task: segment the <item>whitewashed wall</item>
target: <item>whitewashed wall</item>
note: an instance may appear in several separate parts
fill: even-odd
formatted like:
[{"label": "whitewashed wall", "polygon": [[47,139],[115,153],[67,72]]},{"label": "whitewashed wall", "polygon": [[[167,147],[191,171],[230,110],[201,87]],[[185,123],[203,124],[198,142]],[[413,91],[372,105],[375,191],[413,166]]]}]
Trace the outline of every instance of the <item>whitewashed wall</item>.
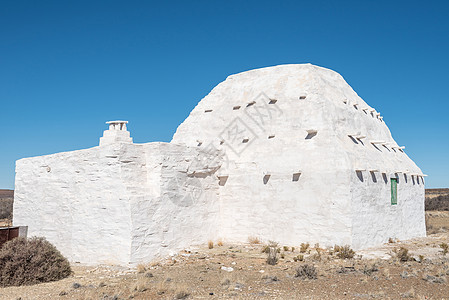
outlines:
[{"label": "whitewashed wall", "polygon": [[[254,70],[230,76],[211,91],[195,108],[174,135],[172,142],[200,148],[211,144],[225,153],[225,158],[221,172],[229,177],[225,185],[220,188],[220,201],[222,206],[221,235],[227,239],[243,241],[249,234],[294,245],[306,241],[328,245],[348,243],[357,248],[367,247],[387,241],[390,236],[403,239],[425,235],[424,214],[424,185],[412,185],[411,174],[422,174],[421,170],[398,148],[385,123],[377,112],[360,98],[337,72],[307,64],[303,65],[286,65]],[[389,174],[397,171],[406,172],[410,182],[399,184],[399,202],[397,206],[390,206],[390,181],[386,185],[379,177],[383,171]],[[366,180],[362,184],[356,175],[356,169],[364,169],[365,176],[369,175],[371,180],[370,170],[376,170],[377,184]],[[292,174],[301,170],[301,175],[297,182],[292,182]],[[309,130],[317,130],[316,136],[306,139]],[[267,184],[263,184],[264,174],[272,174]],[[374,145],[370,142],[385,142],[385,147],[381,144]],[[249,138],[249,142],[241,143],[245,138]]]},{"label": "whitewashed wall", "polygon": [[[28,225],[28,236],[44,236],[72,261],[84,263],[114,263],[123,265],[149,261],[189,246],[193,243],[203,243],[216,235],[216,218],[218,213],[217,188],[217,181],[213,174],[219,167],[205,164],[209,159],[198,149],[163,143],[137,144],[119,143],[83,150],[18,160],[16,166],[16,187],[14,211],[14,224],[19,225]],[[201,193],[193,194],[192,182]],[[219,153],[213,152],[214,156],[220,158]]]},{"label": "whitewashed wall", "polygon": [[[29,235],[45,236],[74,262],[136,264],[164,256],[191,245],[204,244],[210,239],[245,243],[249,236],[257,236],[264,240],[274,240],[287,245],[297,245],[302,242],[319,243],[324,246],[349,243],[356,249],[372,246],[392,238],[407,239],[425,235],[424,210],[424,183],[421,171],[396,143],[386,125],[376,110],[366,104],[336,72],[311,65],[285,65],[249,71],[230,76],[211,91],[195,108],[177,130],[171,143],[133,144],[124,121],[116,121],[105,133],[100,147],[19,160],[16,166],[16,186],[14,210],[14,225],[29,225]],[[390,204],[390,177],[398,173],[398,205]]]}]

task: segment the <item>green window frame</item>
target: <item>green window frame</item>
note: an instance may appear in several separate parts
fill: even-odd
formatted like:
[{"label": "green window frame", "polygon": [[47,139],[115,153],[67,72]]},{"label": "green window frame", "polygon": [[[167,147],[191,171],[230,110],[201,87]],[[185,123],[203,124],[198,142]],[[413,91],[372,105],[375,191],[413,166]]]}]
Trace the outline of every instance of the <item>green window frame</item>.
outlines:
[{"label": "green window frame", "polygon": [[397,205],[397,178],[392,178],[390,179],[391,183],[391,205]]}]

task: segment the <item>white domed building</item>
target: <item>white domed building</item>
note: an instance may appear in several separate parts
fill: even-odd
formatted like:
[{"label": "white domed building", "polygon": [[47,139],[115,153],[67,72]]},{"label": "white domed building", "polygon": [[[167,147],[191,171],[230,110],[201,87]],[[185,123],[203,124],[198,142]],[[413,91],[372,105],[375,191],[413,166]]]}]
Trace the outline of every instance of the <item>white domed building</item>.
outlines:
[{"label": "white domed building", "polygon": [[170,143],[133,144],[124,121],[112,122],[100,142],[100,146],[88,149],[19,160],[17,164],[14,221],[15,225],[29,225],[29,235],[44,235],[72,260],[90,263],[108,263],[132,264],[148,261],[192,245],[220,239],[230,242],[246,242],[249,236],[257,236],[264,240],[275,240],[286,245],[297,245],[304,241],[322,245],[349,244],[356,250],[386,242],[389,238],[408,239],[425,235],[424,204],[424,174],[393,139],[381,115],[361,99],[337,72],[305,63],[305,65],[284,65],[254,70],[230,76],[201,101],[179,127]]}]

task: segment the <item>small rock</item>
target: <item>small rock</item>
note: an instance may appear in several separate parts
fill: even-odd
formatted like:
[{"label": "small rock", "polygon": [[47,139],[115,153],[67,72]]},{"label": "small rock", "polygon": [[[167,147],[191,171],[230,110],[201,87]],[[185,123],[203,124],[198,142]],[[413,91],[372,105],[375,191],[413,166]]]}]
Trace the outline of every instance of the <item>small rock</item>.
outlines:
[{"label": "small rock", "polygon": [[62,290],[59,294],[59,296],[63,296],[67,295],[67,292],[63,291]]},{"label": "small rock", "polygon": [[227,267],[223,266],[220,268],[225,271],[230,272],[234,271],[235,270],[231,267]]},{"label": "small rock", "polygon": [[209,295],[211,295],[211,296],[215,294],[212,292],[210,292]]},{"label": "small rock", "polygon": [[244,285],[240,283],[236,283],[235,286],[234,290],[235,288],[235,290],[239,290],[243,289]]},{"label": "small rock", "polygon": [[265,279],[265,283],[270,283],[279,281],[280,280],[276,277],[278,276],[270,276],[266,275],[261,278],[264,279]]},{"label": "small rock", "polygon": [[225,280],[221,282],[221,285],[225,287],[229,286],[230,284],[230,280],[229,279],[225,279]]},{"label": "small rock", "polygon": [[150,272],[146,272],[144,276],[148,278],[151,278],[155,276]]},{"label": "small rock", "polygon": [[75,282],[75,283],[72,284],[72,288],[77,289],[81,287],[81,284]]}]

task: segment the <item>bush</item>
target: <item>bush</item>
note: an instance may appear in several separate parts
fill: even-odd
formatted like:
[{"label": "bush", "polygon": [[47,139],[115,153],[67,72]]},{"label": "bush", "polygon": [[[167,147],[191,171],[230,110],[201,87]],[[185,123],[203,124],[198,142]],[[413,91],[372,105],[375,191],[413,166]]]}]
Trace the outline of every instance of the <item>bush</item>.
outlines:
[{"label": "bush", "polygon": [[39,237],[34,237],[29,239],[23,238],[16,238],[4,244],[0,251],[0,287],[11,286],[28,285],[59,280],[69,276],[71,273],[70,265],[67,259],[49,242],[45,238]]},{"label": "bush", "polygon": [[301,243],[300,248],[300,253],[305,253],[309,247],[310,246],[309,243]]},{"label": "bush", "polygon": [[408,249],[404,247],[400,247],[400,249],[396,251],[395,249],[396,255],[399,261],[404,262],[411,260],[413,260],[412,259],[408,253],[409,250]]},{"label": "bush", "polygon": [[349,245],[341,246],[335,245],[334,250],[336,252],[336,256],[341,259],[351,259],[354,257],[355,253],[350,247]]},{"label": "bush", "polygon": [[448,244],[443,242],[443,243],[440,244],[440,249],[441,247],[443,251],[443,255],[446,255],[447,254],[449,250],[449,246]]},{"label": "bush", "polygon": [[276,265],[278,261],[278,257],[277,256],[278,252],[276,248],[276,247],[269,246],[269,249],[267,259],[267,264],[272,265]]},{"label": "bush", "polygon": [[267,255],[270,251],[270,248],[275,248],[278,254],[279,252],[280,254],[280,248],[278,247],[278,243],[274,241],[272,241],[270,240],[268,244],[263,246],[262,249],[262,253],[267,253]]},{"label": "bush", "polygon": [[302,265],[297,268],[296,271],[295,277],[298,277],[304,279],[317,279],[317,271],[315,267],[313,265],[305,264],[306,265]]},{"label": "bush", "polygon": [[13,198],[4,198],[0,197],[0,219],[5,219],[12,220],[13,204]]},{"label": "bush", "polygon": [[261,242],[259,238],[255,236],[252,236],[248,237],[248,240],[250,244],[261,244]]},{"label": "bush", "polygon": [[437,197],[431,198],[425,198],[425,210],[428,211],[449,211],[449,194],[445,194],[447,195],[441,195]]}]

